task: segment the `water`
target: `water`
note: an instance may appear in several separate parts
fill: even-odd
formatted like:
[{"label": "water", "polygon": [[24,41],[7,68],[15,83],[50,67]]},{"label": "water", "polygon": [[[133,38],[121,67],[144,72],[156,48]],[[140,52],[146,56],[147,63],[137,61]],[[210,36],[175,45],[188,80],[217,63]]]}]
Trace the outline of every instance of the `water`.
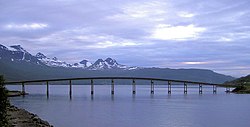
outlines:
[{"label": "water", "polygon": [[[202,127],[237,127],[250,127],[250,112],[249,108],[250,102],[250,95],[225,94],[225,88],[218,88],[217,94],[212,94],[212,87],[207,88],[203,88],[203,94],[199,96],[198,87],[194,88],[188,88],[188,95],[183,95],[183,88],[174,88],[171,95],[167,95],[167,86],[156,86],[154,95],[150,95],[150,86],[137,86],[135,96],[132,95],[132,87],[127,85],[123,86],[115,86],[115,95],[111,97],[110,86],[108,85],[95,86],[95,92],[92,98],[90,94],[90,86],[73,86],[73,97],[70,101],[68,94],[68,86],[50,86],[50,98],[46,99],[46,86],[26,86],[26,91],[31,94],[24,98],[20,97],[11,98],[11,103],[17,106],[39,115],[43,119],[47,121],[56,127],[139,127]],[[17,86],[8,86],[9,89],[17,89]],[[22,87],[18,86],[18,90]]]}]

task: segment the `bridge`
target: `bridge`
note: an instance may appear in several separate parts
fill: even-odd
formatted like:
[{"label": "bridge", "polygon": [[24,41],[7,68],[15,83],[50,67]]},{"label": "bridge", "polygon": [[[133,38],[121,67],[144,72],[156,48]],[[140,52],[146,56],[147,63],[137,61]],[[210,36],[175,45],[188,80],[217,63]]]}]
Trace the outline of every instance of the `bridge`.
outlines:
[{"label": "bridge", "polygon": [[154,82],[157,81],[159,81],[166,82],[166,83],[168,90],[168,94],[171,94],[172,90],[172,83],[176,83],[183,84],[184,95],[185,94],[187,94],[188,86],[188,85],[192,84],[193,85],[197,85],[199,94],[202,94],[203,91],[202,90],[203,85],[212,86],[212,91],[215,95],[217,91],[217,87],[225,87],[227,93],[230,92],[230,87],[237,87],[232,85],[218,84],[202,82],[188,81],[182,80],[160,79],[162,78],[153,78],[133,77],[86,77],[84,78],[69,78],[55,79],[35,80],[18,81],[8,82],[4,82],[5,85],[22,85],[22,89],[23,97],[25,94],[25,85],[33,85],[29,83],[45,83],[46,85],[46,94],[48,99],[49,97],[49,82],[64,81],[68,81],[69,89],[69,95],[71,100],[72,98],[72,81],[79,80],[89,80],[90,86],[91,86],[90,93],[92,95],[94,95],[94,80],[111,80],[111,94],[114,95],[115,91],[114,92],[115,80],[131,80],[132,82],[132,94],[136,94],[136,81],[139,80],[146,80],[150,81],[150,93],[153,94],[154,94],[154,90],[155,86]]}]

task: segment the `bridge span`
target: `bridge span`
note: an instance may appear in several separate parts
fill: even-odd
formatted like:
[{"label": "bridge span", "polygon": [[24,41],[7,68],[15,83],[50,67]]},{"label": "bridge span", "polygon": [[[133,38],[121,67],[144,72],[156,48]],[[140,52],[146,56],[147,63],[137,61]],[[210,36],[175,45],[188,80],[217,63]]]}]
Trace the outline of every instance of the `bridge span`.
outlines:
[{"label": "bridge span", "polygon": [[190,81],[180,80],[164,79],[158,78],[154,78],[134,77],[85,77],[83,78],[68,78],[52,79],[34,80],[14,81],[8,82],[4,82],[5,85],[21,85],[22,87],[22,92],[24,97],[25,95],[25,85],[33,85],[29,83],[45,83],[46,85],[46,94],[48,99],[49,97],[49,82],[64,81],[68,81],[69,89],[69,95],[71,100],[72,98],[72,81],[79,80],[89,80],[89,83],[91,87],[90,90],[90,94],[93,95],[94,95],[94,80],[112,80],[110,81],[111,89],[111,94],[114,95],[115,91],[114,92],[115,80],[132,80],[132,94],[136,94],[136,81],[139,80],[149,80],[150,82],[150,93],[153,94],[154,94],[154,90],[155,86],[154,81],[159,81],[166,82],[166,83],[168,90],[168,94],[171,94],[172,90],[172,83],[178,83],[183,84],[184,95],[185,94],[187,94],[188,89],[188,85],[198,85],[198,90],[199,94],[202,94],[202,86],[205,85],[212,86],[212,91],[215,95],[217,91],[217,87],[225,87],[227,93],[230,92],[230,87],[237,87],[232,85],[219,84],[203,82]]}]

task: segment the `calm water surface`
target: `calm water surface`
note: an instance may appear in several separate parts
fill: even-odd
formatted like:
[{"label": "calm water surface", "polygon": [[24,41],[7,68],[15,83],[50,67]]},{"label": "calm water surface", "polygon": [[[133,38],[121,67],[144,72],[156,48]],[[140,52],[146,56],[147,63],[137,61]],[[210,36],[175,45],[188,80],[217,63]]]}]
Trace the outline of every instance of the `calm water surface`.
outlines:
[{"label": "calm water surface", "polygon": [[[110,86],[106,85],[95,86],[95,95],[91,98],[90,91],[90,86],[73,86],[73,97],[70,101],[68,94],[68,86],[54,86],[50,86],[50,98],[46,99],[46,86],[26,86],[26,91],[30,93],[28,96],[11,98],[11,103],[17,106],[39,115],[43,119],[47,121],[56,127],[168,127],[237,127],[250,127],[250,112],[249,108],[250,104],[250,95],[246,95],[226,94],[224,88],[218,88],[218,94],[212,94],[212,88],[205,88],[202,95],[198,95],[198,87],[194,88],[188,88],[188,94],[184,96],[182,88],[174,88],[171,95],[167,95],[167,86],[156,86],[154,95],[150,95],[150,86],[137,86],[136,95],[132,96],[131,86],[126,85],[122,86],[115,86],[115,95],[111,97],[110,90]],[[21,89],[20,86],[8,86],[9,89]]]}]

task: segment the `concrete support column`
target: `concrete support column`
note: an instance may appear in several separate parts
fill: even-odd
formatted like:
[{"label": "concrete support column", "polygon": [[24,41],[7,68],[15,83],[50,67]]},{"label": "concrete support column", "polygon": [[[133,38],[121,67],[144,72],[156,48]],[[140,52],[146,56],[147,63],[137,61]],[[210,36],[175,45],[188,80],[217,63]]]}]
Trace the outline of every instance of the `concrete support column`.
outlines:
[{"label": "concrete support column", "polygon": [[50,82],[46,81],[46,93],[48,99],[49,97],[49,83]]},{"label": "concrete support column", "polygon": [[213,85],[213,94],[216,94],[217,92],[217,86]]},{"label": "concrete support column", "polygon": [[136,84],[134,79],[133,78],[132,88],[133,86],[132,90],[132,94],[136,94]]},{"label": "concrete support column", "polygon": [[151,94],[154,94],[154,83],[152,79],[151,82]]},{"label": "concrete support column", "polygon": [[72,82],[73,81],[69,80],[69,94],[71,100],[72,98]]},{"label": "concrete support column", "polygon": [[199,84],[199,94],[202,94],[202,84]]},{"label": "concrete support column", "polygon": [[187,94],[187,85],[185,81],[184,84],[184,94]]},{"label": "concrete support column", "polygon": [[25,86],[23,81],[22,83],[22,92],[23,98],[25,95]]},{"label": "concrete support column", "polygon": [[171,81],[168,81],[168,94],[171,94]]},{"label": "concrete support column", "polygon": [[111,83],[111,94],[114,95],[114,80],[112,78]]},{"label": "concrete support column", "polygon": [[91,80],[91,95],[95,94],[94,93],[94,83],[92,78]]}]

